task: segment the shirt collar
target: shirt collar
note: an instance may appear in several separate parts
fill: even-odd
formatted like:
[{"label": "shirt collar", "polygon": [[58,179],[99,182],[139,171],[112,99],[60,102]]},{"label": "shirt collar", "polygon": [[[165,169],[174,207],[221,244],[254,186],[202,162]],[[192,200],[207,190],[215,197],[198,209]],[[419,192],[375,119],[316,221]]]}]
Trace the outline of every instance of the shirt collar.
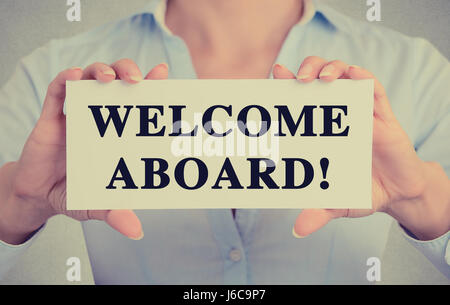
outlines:
[{"label": "shirt collar", "polygon": [[[345,25],[346,21],[344,17],[340,14],[319,0],[304,0],[303,16],[296,26],[302,26],[307,24],[314,20],[324,23],[334,28],[338,28]],[[150,0],[148,4],[142,9],[134,14],[132,15],[134,16],[142,14],[150,14],[161,28],[171,34],[165,23],[165,16],[167,0]]]},{"label": "shirt collar", "polygon": [[327,26],[331,29],[347,30],[351,30],[351,29],[354,24],[352,25],[349,18],[343,14],[337,11],[320,0],[311,0],[315,8],[315,14],[314,19],[326,26]]}]

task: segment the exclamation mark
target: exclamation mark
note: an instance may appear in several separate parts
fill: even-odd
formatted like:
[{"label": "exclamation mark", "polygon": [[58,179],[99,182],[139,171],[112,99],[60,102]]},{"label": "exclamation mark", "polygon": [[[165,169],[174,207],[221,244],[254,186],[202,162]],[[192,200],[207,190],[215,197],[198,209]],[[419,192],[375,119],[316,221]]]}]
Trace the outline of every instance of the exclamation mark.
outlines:
[{"label": "exclamation mark", "polygon": [[[320,160],[321,170],[322,168],[323,179],[326,179],[327,171],[329,165],[329,161],[327,158],[323,158]],[[329,187],[329,183],[327,181],[323,181],[320,183],[320,187],[325,190],[326,189]]]}]

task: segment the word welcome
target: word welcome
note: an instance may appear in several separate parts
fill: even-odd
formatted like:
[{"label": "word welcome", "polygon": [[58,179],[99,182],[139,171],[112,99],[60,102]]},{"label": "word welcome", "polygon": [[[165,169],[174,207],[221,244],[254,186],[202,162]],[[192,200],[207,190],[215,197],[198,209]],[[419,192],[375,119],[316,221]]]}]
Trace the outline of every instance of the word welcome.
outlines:
[{"label": "word welcome", "polygon": [[[174,137],[179,136],[198,136],[198,128],[197,124],[191,131],[181,131],[182,111],[187,105],[169,105],[167,108],[171,109],[172,121],[172,128],[170,133],[166,133],[166,126],[158,127],[158,117],[164,114],[164,105],[108,105],[104,106],[100,105],[88,105],[96,124],[100,137],[104,137],[107,129],[112,121],[117,135],[121,137],[131,112],[134,109],[138,109],[139,131],[136,135],[137,137],[164,136]],[[278,125],[278,132],[274,135],[284,137],[288,135],[283,131],[283,122],[286,126],[291,136],[320,136],[324,137],[341,136],[348,136],[349,130],[349,126],[342,127],[342,116],[347,116],[347,106],[343,105],[326,105],[320,106],[310,105],[302,106],[299,115],[295,121],[287,105],[275,105],[274,108],[277,109]],[[268,132],[272,124],[272,118],[268,110],[262,106],[258,105],[248,105],[241,109],[238,114],[236,120],[238,129],[246,136],[251,137],[258,137],[262,136]],[[202,119],[202,127],[207,134],[214,137],[224,137],[231,133],[231,128],[224,132],[216,132],[213,128],[213,116],[214,112],[220,109],[226,113],[231,118],[234,111],[232,105],[215,105],[208,108],[203,112]],[[253,110],[259,114],[261,121],[261,129],[257,132],[251,132],[247,125],[249,112]],[[322,109],[323,120],[323,132],[319,134],[314,130],[314,118],[318,109]],[[302,123],[305,130],[301,133],[297,132]],[[107,114],[106,120],[101,110],[106,110]],[[343,130],[334,131],[334,125],[338,128]],[[119,110],[123,110],[124,114],[120,115]]]}]

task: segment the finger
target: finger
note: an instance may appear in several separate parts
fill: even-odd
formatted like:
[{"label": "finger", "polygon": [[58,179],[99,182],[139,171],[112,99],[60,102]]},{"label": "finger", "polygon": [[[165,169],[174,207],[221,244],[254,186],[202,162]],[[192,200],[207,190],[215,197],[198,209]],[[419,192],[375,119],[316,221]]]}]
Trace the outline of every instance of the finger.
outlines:
[{"label": "finger", "polygon": [[348,70],[348,65],[345,63],[341,61],[336,60],[326,64],[322,69],[319,74],[319,78],[324,81],[326,82],[330,82],[335,80],[339,78],[349,78],[346,74],[347,68]]},{"label": "finger", "polygon": [[84,69],[82,79],[85,80],[97,80],[101,82],[105,83],[113,81],[116,77],[116,74],[114,70],[109,66],[103,63],[95,63],[90,65]]},{"label": "finger", "polygon": [[322,69],[327,63],[324,59],[316,56],[310,56],[305,59],[301,65],[297,73],[297,80],[304,82],[310,82],[319,77],[320,72]]},{"label": "finger", "polygon": [[73,81],[80,80],[83,72],[82,68],[74,67],[75,68],[68,69],[59,73],[56,78],[52,81],[48,87],[47,93],[45,98],[41,115],[41,119],[52,119],[60,117],[63,113],[64,102],[66,93],[66,81]]},{"label": "finger", "polygon": [[272,72],[274,79],[294,79],[296,78],[295,74],[290,71],[284,66],[279,64],[275,64],[273,67]]},{"label": "finger", "polygon": [[138,240],[143,239],[143,233],[142,226],[140,221],[134,212],[130,210],[93,210],[88,212],[88,219],[93,220],[101,220],[106,222],[107,224],[120,233],[131,239]]},{"label": "finger", "polygon": [[153,68],[145,77],[146,80],[160,80],[167,79],[168,77],[168,68],[169,70],[167,63],[161,63]]},{"label": "finger", "polygon": [[112,64],[111,66],[114,70],[116,72],[117,78],[125,81],[131,84],[137,83],[141,81],[142,79],[142,74],[135,62],[129,59],[122,59]]},{"label": "finger", "polygon": [[357,80],[366,79],[374,79],[374,90],[375,96],[377,99],[381,99],[386,98],[386,93],[384,88],[381,84],[372,73],[360,67],[356,66],[349,66],[347,73],[351,79]]},{"label": "finger", "polygon": [[380,83],[372,73],[360,67],[356,66],[350,66],[346,73],[350,79],[356,80],[369,79],[374,79],[374,97],[375,101],[374,106],[374,113],[376,116],[385,120],[390,120],[394,119],[394,115],[390,106],[388,98],[385,90],[381,83]]},{"label": "finger", "polygon": [[293,233],[295,237],[300,238],[305,237],[318,230],[324,226],[333,219],[341,217],[348,217],[349,209],[306,209],[301,212],[297,218],[293,229]]}]

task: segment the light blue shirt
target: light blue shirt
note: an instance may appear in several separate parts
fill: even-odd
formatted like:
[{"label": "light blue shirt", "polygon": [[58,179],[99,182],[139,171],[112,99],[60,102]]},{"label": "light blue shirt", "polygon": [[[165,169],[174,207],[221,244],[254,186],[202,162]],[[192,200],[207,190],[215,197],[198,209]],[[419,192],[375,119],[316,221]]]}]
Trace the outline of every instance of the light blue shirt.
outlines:
[{"label": "light blue shirt", "polygon": [[[341,219],[333,221],[324,228],[304,239],[295,239],[292,235],[292,227],[300,210],[238,210],[234,220],[230,210],[178,210],[136,211],[143,224],[145,236],[141,241],[129,240],[102,223],[93,221],[82,223],[95,281],[100,284],[131,283],[144,284],[261,284],[366,283],[367,261],[370,257],[382,258],[392,220],[389,216],[380,213],[360,219]],[[317,2],[311,16],[292,28],[276,60],[294,72],[306,56],[315,55],[331,60],[336,59],[364,67],[373,72],[386,88],[395,114],[414,144],[418,154],[423,160],[439,162],[450,175],[450,66],[448,61],[425,40],[406,37],[396,32],[353,20]],[[94,62],[112,63],[121,58],[129,58],[135,61],[144,73],[159,63],[166,62],[170,65],[169,79],[196,78],[189,52],[183,40],[171,34],[165,26],[158,1],[151,1],[146,9],[125,19],[105,25],[68,39],[54,40],[22,60],[13,76],[0,92],[0,164],[18,159],[24,143],[39,116],[48,85],[57,73],[72,66],[85,67]],[[450,278],[449,247],[450,232],[433,241],[421,242],[405,234],[406,238],[427,256],[441,272]],[[0,278],[34,240],[34,237],[22,245],[16,246],[0,243]]]}]

